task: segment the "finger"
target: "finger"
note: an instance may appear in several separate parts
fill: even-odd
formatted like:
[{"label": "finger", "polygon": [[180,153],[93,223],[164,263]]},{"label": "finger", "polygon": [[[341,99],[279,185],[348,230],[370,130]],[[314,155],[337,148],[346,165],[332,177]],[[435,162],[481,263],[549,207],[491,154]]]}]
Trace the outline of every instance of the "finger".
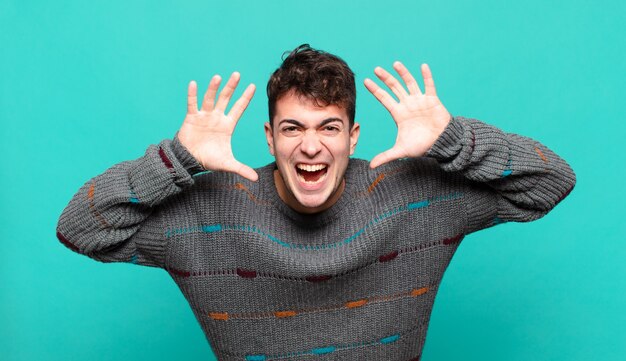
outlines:
[{"label": "finger", "polygon": [[197,105],[197,86],[196,82],[192,80],[189,84],[188,87],[188,92],[187,113],[189,114],[193,114],[197,113],[198,110]]},{"label": "finger", "polygon": [[392,112],[392,109],[398,104],[393,97],[392,97],[384,90],[380,87],[373,81],[370,79],[365,79],[364,84],[370,93],[372,93],[381,104],[390,112]]},{"label": "finger", "polygon": [[250,84],[245,90],[241,97],[235,102],[228,115],[236,122],[237,122],[249,104],[254,94],[255,90],[255,84]]},{"label": "finger", "polygon": [[425,95],[436,96],[436,91],[434,82],[431,71],[428,65],[426,64],[422,64],[421,68],[422,74],[424,81],[425,91]]},{"label": "finger", "polygon": [[400,100],[408,96],[408,94],[400,82],[392,75],[384,69],[380,67],[376,67],[374,71],[378,78],[382,81],[389,87],[399,100]]},{"label": "finger", "polygon": [[406,85],[408,89],[410,94],[422,94],[418,84],[415,79],[405,66],[400,62],[396,61],[393,66],[396,71],[400,76]]},{"label": "finger", "polygon": [[221,77],[218,75],[214,75],[211,80],[208,87],[203,100],[202,106],[202,110],[209,111],[213,109],[214,105],[215,97],[221,81]]},{"label": "finger", "polygon": [[237,72],[233,72],[228,81],[222,90],[215,105],[216,110],[224,111],[226,108],[238,84],[241,75]]},{"label": "finger", "polygon": [[370,168],[375,168],[381,165],[404,157],[396,148],[392,148],[382,153],[381,153],[374,157],[370,163]]}]

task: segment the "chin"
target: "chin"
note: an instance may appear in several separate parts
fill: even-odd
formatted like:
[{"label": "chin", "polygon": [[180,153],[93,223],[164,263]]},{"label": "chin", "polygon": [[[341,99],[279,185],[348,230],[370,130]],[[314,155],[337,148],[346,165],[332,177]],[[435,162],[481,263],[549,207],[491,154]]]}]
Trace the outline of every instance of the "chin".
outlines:
[{"label": "chin", "polygon": [[328,200],[329,196],[320,195],[310,196],[304,196],[300,195],[302,196],[296,196],[297,201],[299,202],[302,207],[309,208],[313,210],[323,206]]}]

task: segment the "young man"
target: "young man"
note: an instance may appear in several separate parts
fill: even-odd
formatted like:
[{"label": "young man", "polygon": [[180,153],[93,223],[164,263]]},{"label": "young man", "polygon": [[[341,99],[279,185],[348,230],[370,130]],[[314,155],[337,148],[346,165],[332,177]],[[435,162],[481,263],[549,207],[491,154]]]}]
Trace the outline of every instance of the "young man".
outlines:
[{"label": "young man", "polygon": [[576,178],[566,162],[540,143],[518,135],[505,133],[477,120],[451,116],[438,99],[429,67],[423,64],[424,94],[409,71],[400,63],[393,64],[407,88],[385,70],[376,67],[375,74],[392,90],[397,100],[367,78],[364,86],[388,109],[399,129],[395,146],[370,162],[349,158],[357,144],[360,127],[354,121],[356,92],[353,73],[340,58],[302,45],[290,53],[268,82],[269,122],[264,125],[267,142],[276,162],[255,170],[234,160],[230,143],[234,127],[255,93],[251,84],[226,115],[225,110],[238,83],[240,74],[234,73],[218,96],[220,77],[213,78],[198,110],[196,83],[189,83],[187,116],[175,138],[149,147],[144,157],[116,165],[83,185],[60,217],[57,233],[59,240],[73,250],[104,262],[129,262],[166,269],[189,302],[217,357],[221,360],[417,360],[421,355],[433,302],[444,271],[464,235],[506,221],[529,222],[546,214],[571,191]]}]

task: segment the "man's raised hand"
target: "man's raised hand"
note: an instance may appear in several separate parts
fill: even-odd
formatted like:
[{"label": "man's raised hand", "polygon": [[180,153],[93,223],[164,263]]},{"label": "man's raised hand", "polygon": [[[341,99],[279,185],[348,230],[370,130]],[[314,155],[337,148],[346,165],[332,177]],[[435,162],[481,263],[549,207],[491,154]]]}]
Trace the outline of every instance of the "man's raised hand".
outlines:
[{"label": "man's raised hand", "polygon": [[223,171],[236,173],[252,181],[256,181],[258,177],[257,173],[250,167],[241,163],[235,159],[232,151],[231,140],[236,124],[252,99],[255,89],[254,83],[249,85],[227,114],[225,112],[229,102],[239,82],[240,76],[239,72],[234,72],[229,79],[216,100],[216,96],[221,80],[220,76],[216,75],[211,79],[199,110],[197,103],[197,85],[195,81],[190,82],[188,88],[188,101],[187,114],[178,133],[179,140],[205,169],[215,171]]},{"label": "man's raised hand", "polygon": [[435,87],[431,72],[427,64],[423,64],[421,68],[422,75],[424,79],[425,93],[422,93],[416,80],[402,63],[396,61],[393,66],[406,85],[408,92],[400,82],[392,75],[381,67],[375,68],[375,74],[396,96],[397,100],[370,79],[365,79],[364,85],[390,113],[398,128],[396,143],[392,148],[374,157],[370,163],[370,167],[374,168],[393,160],[408,157],[418,157],[423,155],[430,149],[452,118],[437,96]]}]

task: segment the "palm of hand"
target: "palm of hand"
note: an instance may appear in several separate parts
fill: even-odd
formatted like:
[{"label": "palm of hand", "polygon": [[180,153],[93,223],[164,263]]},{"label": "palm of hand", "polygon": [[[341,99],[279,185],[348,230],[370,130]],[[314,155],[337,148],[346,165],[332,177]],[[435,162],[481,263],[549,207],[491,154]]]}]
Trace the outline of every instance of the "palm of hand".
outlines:
[{"label": "palm of hand", "polygon": [[449,121],[449,114],[443,105],[436,96],[422,95],[417,95],[406,99],[404,103],[399,104],[393,111],[392,116],[396,121],[398,127],[398,131],[394,148],[397,148],[400,157],[419,157],[426,153],[439,136]]},{"label": "palm of hand", "polygon": [[235,160],[232,150],[231,140],[235,122],[229,117],[218,111],[213,110],[208,112],[202,110],[195,114],[187,114],[178,136],[183,144],[189,144],[188,149],[191,153],[205,169],[218,170],[229,170],[228,162]]},{"label": "palm of hand", "polygon": [[444,130],[449,122],[451,117],[437,96],[431,72],[426,63],[422,66],[425,88],[425,95],[421,91],[417,83],[408,70],[401,63],[397,62],[393,65],[406,84],[408,91],[402,86],[398,80],[382,68],[376,68],[375,73],[392,91],[397,97],[397,101],[386,91],[381,88],[370,79],[365,79],[365,86],[381,103],[390,113],[397,125],[398,129],[395,146],[373,158],[369,166],[373,168],[396,159],[407,157],[418,157],[424,155]]},{"label": "palm of hand", "polygon": [[257,180],[258,176],[252,168],[237,161],[233,155],[231,141],[235,126],[248,105],[254,93],[255,88],[253,84],[249,85],[241,96],[233,105],[229,113],[224,112],[239,81],[239,74],[235,72],[231,76],[218,98],[215,100],[220,81],[219,76],[214,76],[206,93],[200,111],[197,106],[197,87],[195,82],[190,82],[188,90],[188,108],[186,117],[178,133],[179,140],[206,170],[233,172],[253,181]]}]

